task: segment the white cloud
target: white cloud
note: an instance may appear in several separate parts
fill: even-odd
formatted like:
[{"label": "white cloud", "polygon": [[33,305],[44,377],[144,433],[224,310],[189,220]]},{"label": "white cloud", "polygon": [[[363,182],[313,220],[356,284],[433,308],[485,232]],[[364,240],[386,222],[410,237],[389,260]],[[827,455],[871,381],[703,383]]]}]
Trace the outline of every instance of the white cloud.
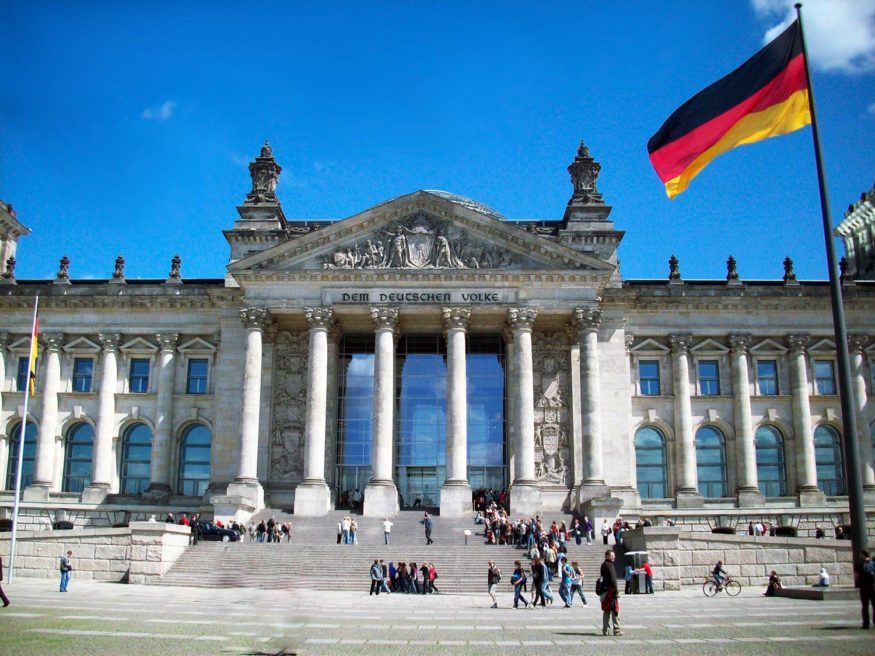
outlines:
[{"label": "white cloud", "polygon": [[145,109],[142,114],[142,118],[146,120],[166,121],[171,118],[177,104],[175,101],[169,100],[156,107],[150,107]]},{"label": "white cloud", "polygon": [[[802,12],[811,67],[824,71],[834,71],[846,73],[863,73],[875,70],[875,0],[804,0]],[[764,35],[763,43],[770,41],[788,26],[797,17],[794,5],[798,0],[750,0],[756,14],[773,25]]]}]

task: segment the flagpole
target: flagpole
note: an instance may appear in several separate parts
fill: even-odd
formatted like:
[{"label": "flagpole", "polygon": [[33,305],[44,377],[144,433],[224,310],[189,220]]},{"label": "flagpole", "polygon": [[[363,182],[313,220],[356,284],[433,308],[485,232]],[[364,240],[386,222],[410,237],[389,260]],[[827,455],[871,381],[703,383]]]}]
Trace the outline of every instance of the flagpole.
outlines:
[{"label": "flagpole", "polygon": [[39,297],[37,292],[35,300],[32,323],[30,352],[28,364],[28,378],[25,390],[22,421],[20,425],[14,500],[12,532],[10,543],[10,557],[8,579],[11,584],[14,576],[14,569],[19,507],[21,488],[21,481],[23,469],[23,461],[28,415],[28,407],[31,387],[30,374],[34,369],[34,341],[36,337],[36,327]]},{"label": "flagpole", "polygon": [[867,531],[855,414],[853,409],[850,361],[841,285],[837,265],[832,224],[815,107],[813,88],[809,67],[801,11],[801,2],[795,5],[799,23],[808,89],[813,141],[818,177],[825,243],[826,247],[838,365],[840,401],[843,427],[846,477],[854,565],[858,564],[860,550],[867,547]]}]

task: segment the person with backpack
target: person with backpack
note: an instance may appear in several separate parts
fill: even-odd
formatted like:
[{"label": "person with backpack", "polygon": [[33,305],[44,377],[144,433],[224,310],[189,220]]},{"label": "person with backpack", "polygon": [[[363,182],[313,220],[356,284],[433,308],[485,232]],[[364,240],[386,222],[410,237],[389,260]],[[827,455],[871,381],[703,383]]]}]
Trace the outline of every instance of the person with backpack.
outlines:
[{"label": "person with backpack", "polygon": [[501,580],[501,575],[500,570],[496,565],[494,561],[488,561],[488,572],[487,576],[488,586],[488,593],[493,602],[491,608],[498,608],[496,593],[498,584]]},{"label": "person with backpack", "polygon": [[574,560],[571,564],[572,576],[568,600],[569,605],[574,605],[572,604],[575,593],[579,595],[584,607],[588,605],[586,599],[583,589],[583,583],[584,575],[578,561]]},{"label": "person with backpack", "polygon": [[514,608],[517,608],[520,601],[524,603],[525,608],[528,608],[529,603],[523,596],[526,586],[527,577],[525,572],[521,565],[521,561],[517,560],[514,563],[515,568],[510,580],[514,590],[514,598],[513,602]]},{"label": "person with backpack", "polygon": [[870,557],[868,550],[861,550],[858,568],[858,580],[862,617],[862,629],[869,629],[871,625],[870,622],[870,606],[872,609],[872,614],[873,622],[875,622],[875,562]]},{"label": "person with backpack", "polygon": [[602,633],[607,637],[609,628],[613,623],[613,635],[621,637],[622,633],[618,619],[619,611],[619,593],[616,573],[614,565],[615,555],[613,550],[606,550],[605,559],[601,566],[599,580],[596,585],[596,592],[600,597],[603,619]]}]

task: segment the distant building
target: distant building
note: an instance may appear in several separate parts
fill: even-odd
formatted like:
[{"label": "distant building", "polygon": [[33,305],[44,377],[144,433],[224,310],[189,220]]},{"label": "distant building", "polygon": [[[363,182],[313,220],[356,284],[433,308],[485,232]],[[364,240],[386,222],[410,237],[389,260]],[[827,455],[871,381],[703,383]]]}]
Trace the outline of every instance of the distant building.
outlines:
[{"label": "distant building", "polygon": [[844,240],[846,250],[844,275],[850,279],[869,280],[875,279],[875,184],[872,189],[862,194],[858,202],[849,206],[844,219],[834,232]]},{"label": "distant building", "polygon": [[[616,253],[622,238],[596,185],[600,168],[583,143],[569,168],[574,190],[561,220],[513,222],[477,201],[440,191],[416,191],[337,221],[288,221],[275,191],[280,169],[267,143],[250,167],[252,184],[233,227],[224,232],[232,252],[225,279],[188,280],[175,257],[165,280],[127,280],[122,257],[107,280],[76,280],[65,257],[54,280],[18,280],[9,265],[0,283],[0,482],[0,509],[10,514],[27,372],[28,338],[34,294],[40,292],[40,353],[36,396],[30,407],[24,454],[24,520],[32,524],[67,519],[80,525],[114,523],[162,512],[193,509],[244,518],[261,507],[292,508],[299,514],[322,515],[357,488],[363,490],[365,515],[383,517],[419,501],[449,517],[470,513],[472,488],[509,488],[513,516],[576,510],[600,518],[620,513],[704,527],[766,519],[811,534],[815,525],[847,522],[842,428],[828,284],[796,280],[789,257],[781,280],[745,281],[730,257],[725,280],[685,281],[673,257],[666,278],[623,280]],[[872,269],[872,250],[857,240],[872,244],[871,191],[840,226],[851,259],[845,300],[852,350],[855,408],[867,501],[875,502],[872,401],[875,384],[875,284],[850,279]],[[4,259],[28,230],[0,207]]]}]

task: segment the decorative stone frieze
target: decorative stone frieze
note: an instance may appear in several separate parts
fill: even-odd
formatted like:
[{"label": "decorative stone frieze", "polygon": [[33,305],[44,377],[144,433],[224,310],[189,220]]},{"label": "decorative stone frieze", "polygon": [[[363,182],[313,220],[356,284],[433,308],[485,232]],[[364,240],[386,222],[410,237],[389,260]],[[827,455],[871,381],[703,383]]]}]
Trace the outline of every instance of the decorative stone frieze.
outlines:
[{"label": "decorative stone frieze", "polygon": [[569,358],[569,343],[567,335],[563,332],[548,334],[538,332],[532,334],[533,375],[535,406],[534,418],[535,444],[535,478],[542,484],[571,486],[571,456],[569,438],[570,433],[569,396],[570,385]]},{"label": "decorative stone frieze", "polygon": [[297,483],[303,480],[304,436],[307,394],[306,386],[309,354],[307,333],[291,333],[282,330],[276,337],[273,368],[274,374],[270,444],[270,480],[275,481]]}]

